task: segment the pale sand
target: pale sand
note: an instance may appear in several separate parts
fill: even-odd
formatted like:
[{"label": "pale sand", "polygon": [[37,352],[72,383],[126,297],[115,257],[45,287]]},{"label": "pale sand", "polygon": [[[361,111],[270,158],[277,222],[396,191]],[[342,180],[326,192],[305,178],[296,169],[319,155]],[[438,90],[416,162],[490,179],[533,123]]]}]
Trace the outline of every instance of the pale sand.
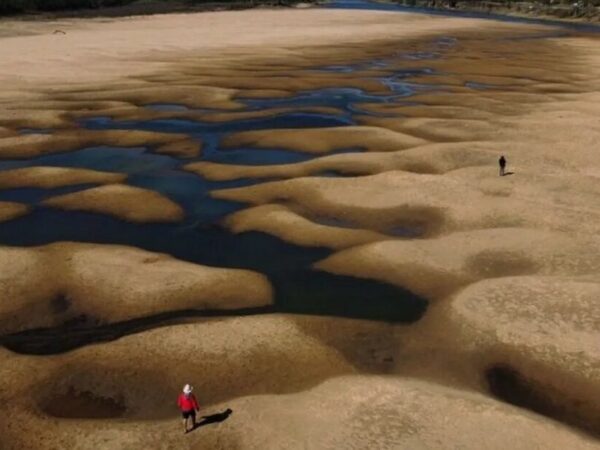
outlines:
[{"label": "pale sand", "polygon": [[9,189],[23,187],[54,188],[62,186],[82,184],[90,183],[95,184],[103,184],[118,183],[124,181],[127,175],[125,174],[97,171],[88,169],[57,167],[27,167],[23,168],[3,171],[0,172],[0,189]]},{"label": "pale sand", "polygon": [[[329,327],[328,336],[346,340],[346,346],[357,345],[368,351],[369,341],[358,342],[352,336],[373,333],[372,323],[339,319],[276,315],[216,320],[203,323],[165,327],[124,338],[111,344],[92,346],[52,358],[34,359],[0,351],[0,398],[5,402],[7,414],[0,417],[0,429],[7,442],[18,443],[10,448],[43,448],[52,441],[71,447],[95,448],[102,446],[119,449],[152,447],[203,448],[315,448],[319,449],[406,448],[436,448],[450,442],[462,448],[507,448],[592,449],[598,447],[585,437],[562,425],[550,422],[542,417],[499,402],[479,393],[456,389],[414,379],[359,375],[350,362],[328,342],[321,342],[305,332],[306,328]],[[179,432],[176,408],[165,407],[173,402],[172,396],[189,378],[190,372],[202,375],[195,384],[195,392],[207,415],[231,407],[233,417],[224,424],[203,428],[185,437]],[[123,409],[113,408],[113,418],[90,420],[103,398],[111,399]],[[39,431],[23,442],[20,437],[30,426]],[[87,394],[88,401],[74,402],[75,397]]]},{"label": "pale sand", "polygon": [[481,279],[533,274],[548,275],[592,275],[600,272],[600,241],[597,237],[575,236],[569,233],[520,228],[492,228],[450,234],[434,239],[378,242],[340,252],[318,263],[319,268],[341,274],[367,277],[398,285],[431,299],[443,298],[460,289]]},{"label": "pale sand", "polygon": [[277,236],[287,241],[303,246],[326,247],[337,249],[352,247],[366,243],[391,239],[383,234],[367,230],[355,229],[344,229],[339,227],[320,224],[307,219],[280,205],[265,205],[243,210],[228,217],[225,223],[235,234],[250,231],[259,231]]},{"label": "pale sand", "polygon": [[154,191],[126,185],[111,184],[48,198],[42,202],[46,206],[68,210],[85,211],[111,215],[127,221],[140,223],[163,222],[174,222],[181,221],[184,217],[184,211],[181,206],[164,196]]},{"label": "pale sand", "polygon": [[[233,56],[252,57],[249,48],[254,52],[261,49],[272,55],[286,54],[286,46],[301,47],[359,43],[375,39],[401,37],[406,39],[438,32],[449,32],[469,27],[476,28],[481,25],[475,20],[465,19],[450,20],[445,18],[360,11],[328,10],[280,10],[276,11],[248,11],[221,13],[179,14],[126,18],[112,21],[83,19],[63,21],[59,26],[67,35],[52,34],[55,28],[43,23],[33,28],[31,36],[3,37],[0,49],[0,58],[3,62],[0,72],[0,84],[5,89],[25,87],[33,83],[80,83],[113,80],[117,77],[146,73],[150,70],[164,67],[164,63],[177,61],[179,55],[200,49],[202,53],[216,59]],[[511,25],[487,23],[491,27],[503,29],[520,28]]]},{"label": "pale sand", "polygon": [[[370,153],[327,156],[299,165],[245,168],[193,163],[187,169],[221,180],[248,176],[299,177],[246,188],[214,192],[214,196],[258,204],[228,219],[233,230],[260,229],[303,245],[323,245],[344,250],[318,265],[339,273],[380,279],[413,289],[434,300],[423,320],[408,327],[333,318],[251,317],[160,328],[59,356],[35,358],[0,351],[0,398],[10,411],[0,417],[0,447],[149,448],[159,443],[166,448],[439,448],[599,448],[593,438],[544,417],[492,399],[483,373],[491,366],[506,365],[518,371],[542,397],[568,413],[559,419],[598,430],[598,407],[588,401],[598,396],[598,321],[593,302],[597,296],[600,168],[597,155],[600,57],[597,42],[588,36],[546,41],[488,41],[481,34],[527,34],[534,28],[472,20],[372,12],[368,11],[256,11],[146,17],[105,22],[67,21],[60,25],[68,35],[52,35],[48,23],[32,28],[30,36],[1,39],[0,97],[3,105],[0,134],[11,140],[2,150],[7,157],[30,156],[60,149],[48,141],[31,151],[28,144],[11,151],[24,137],[14,138],[17,128],[28,124],[72,127],[75,118],[103,114],[126,118],[149,117],[147,110],[135,111],[136,106],[157,102],[173,102],[195,107],[237,108],[235,97],[287,96],[298,90],[346,84],[378,93],[378,83],[334,73],[296,77],[300,68],[377,58],[398,51],[422,51],[418,38],[460,34],[460,45],[441,60],[400,62],[402,68],[429,66],[448,75],[418,81],[442,83],[446,92],[425,92],[412,97],[424,106],[406,108],[408,119],[360,118],[362,126],[343,129],[261,131],[233,136],[229,143],[281,147],[320,154],[347,147],[364,147]],[[192,291],[204,296],[204,282],[194,282],[204,268],[178,262],[153,274],[140,266],[129,286],[119,275],[138,256],[128,256],[115,268],[113,247],[92,246],[71,265],[60,263],[54,278],[38,253],[59,254],[60,245],[40,250],[12,249],[1,259],[7,268],[3,287],[23,313],[12,330],[54,324],[48,303],[61,279],[83,307],[87,301],[108,320],[194,306]],[[199,397],[217,409],[234,408],[232,420],[182,436],[174,412],[167,411],[182,383],[196,383]],[[46,404],[68,402],[69,387],[122,403],[132,420],[83,420],[87,411],[72,410],[73,420],[51,418]],[[233,297],[214,298],[214,305],[223,307],[251,286],[262,286],[236,305],[264,305],[272,299],[267,281],[249,272],[250,281],[213,280],[215,290],[230,287]],[[424,233],[418,240],[390,240],[386,232],[397,226],[415,227]],[[370,176],[349,179],[301,178],[327,170]],[[499,179],[494,163],[504,152],[515,175]],[[191,269],[180,290],[167,283],[182,264]],[[116,212],[103,198],[97,203],[77,200],[77,208]],[[359,231],[314,223],[320,216],[355,224]],[[403,115],[402,106],[368,105],[372,111]],[[475,92],[464,85],[467,81],[503,86]],[[139,200],[137,194],[117,208],[120,216]],[[356,371],[386,373],[387,377],[356,375]]]},{"label": "pale sand", "polygon": [[[511,85],[508,92],[492,89],[475,94],[455,79],[445,81],[456,87],[452,93],[418,94],[413,99],[427,106],[408,107],[409,119],[363,117],[363,124],[388,128],[435,143],[402,151],[359,155],[336,155],[297,165],[224,169],[216,165],[190,165],[188,169],[216,177],[232,178],[248,176],[301,177],[329,169],[350,173],[364,162],[368,168],[355,173],[374,175],[356,178],[297,178],[238,189],[214,191],[213,196],[262,205],[282,203],[308,217],[326,214],[376,231],[399,225],[423,226],[426,240],[385,241],[345,250],[316,265],[336,273],[377,279],[396,284],[436,300],[421,323],[398,331],[400,374],[478,389],[487,389],[483,371],[495,365],[513,368],[524,378],[555,416],[598,431],[600,413],[594,401],[600,391],[597,370],[600,358],[596,352],[600,322],[590,303],[599,280],[598,242],[600,213],[599,162],[596,149],[600,134],[598,99],[600,56],[596,39],[581,37],[559,41],[552,54],[535,44],[504,45],[511,58],[493,58],[494,47],[489,45],[490,59],[484,64],[482,43],[465,44],[455,58],[426,63],[442,70],[457,72],[464,82],[475,79]],[[498,178],[496,162],[500,154],[505,154],[514,175]],[[280,236],[291,240],[297,227],[286,228],[286,220],[268,224]],[[372,106],[373,111],[403,114],[403,107]],[[573,55],[564,61],[557,53],[568,49]],[[492,72],[504,80],[485,78]],[[293,141],[286,147],[297,148]]]},{"label": "pale sand", "polygon": [[[367,448],[388,449],[483,448],[497,450],[509,448],[524,450],[535,448],[554,449],[572,448],[577,449],[596,449],[597,445],[565,428],[547,421],[538,416],[495,401],[488,397],[413,379],[371,376],[345,376],[330,380],[304,393],[284,396],[253,397],[240,399],[238,408],[243,415],[233,429],[248,438],[242,442],[250,448],[278,449],[283,448],[301,448],[358,450]],[[253,424],[251,418],[260,415],[260,423]],[[304,432],[305,427],[311,430],[309,434]]]},{"label": "pale sand", "polygon": [[338,149],[360,147],[370,151],[378,151],[395,150],[412,147],[426,143],[427,141],[413,137],[407,134],[395,133],[383,127],[354,127],[350,126],[341,128],[320,129],[262,130],[243,132],[226,137],[223,141],[223,145],[232,147],[243,146],[253,146],[265,148],[279,148],[284,147],[289,149],[311,153],[326,153]]},{"label": "pale sand", "polygon": [[21,216],[28,213],[30,209],[29,206],[20,203],[12,202],[0,201],[0,222],[12,220]]},{"label": "pale sand", "polygon": [[262,274],[241,270],[207,267],[180,261],[169,256],[122,246],[67,243],[60,243],[41,247],[29,248],[0,247],[0,291],[4,293],[0,311],[0,334],[45,326],[53,326],[80,315],[103,322],[114,322],[171,311],[190,309],[234,309],[263,306],[272,303],[271,285]]},{"label": "pale sand", "polygon": [[203,161],[186,164],[185,169],[212,180],[229,180],[243,178],[292,178],[308,176],[332,170],[345,175],[369,175],[391,170],[399,170],[416,173],[423,173],[438,174],[461,168],[472,166],[487,166],[496,155],[492,148],[501,149],[499,145],[493,143],[471,142],[467,148],[464,143],[446,144],[427,144],[404,150],[380,152],[335,154],[297,163],[290,164],[259,166],[249,166],[215,163]]}]

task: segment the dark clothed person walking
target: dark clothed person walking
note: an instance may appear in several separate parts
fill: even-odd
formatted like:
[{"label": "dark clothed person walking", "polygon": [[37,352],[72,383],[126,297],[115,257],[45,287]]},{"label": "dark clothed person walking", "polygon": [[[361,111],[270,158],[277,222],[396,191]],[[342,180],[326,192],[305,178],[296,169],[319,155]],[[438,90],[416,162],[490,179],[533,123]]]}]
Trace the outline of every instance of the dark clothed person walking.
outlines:
[{"label": "dark clothed person walking", "polygon": [[504,156],[501,156],[498,162],[499,162],[499,175],[501,176],[505,176],[506,160]]}]

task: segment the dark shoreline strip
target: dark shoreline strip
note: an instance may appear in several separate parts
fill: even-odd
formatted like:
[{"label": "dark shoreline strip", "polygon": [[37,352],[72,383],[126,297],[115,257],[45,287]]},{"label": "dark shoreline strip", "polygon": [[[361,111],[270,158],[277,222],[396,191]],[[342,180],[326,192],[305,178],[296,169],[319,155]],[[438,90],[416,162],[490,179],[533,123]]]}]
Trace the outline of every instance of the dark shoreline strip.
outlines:
[{"label": "dark shoreline strip", "polygon": [[274,313],[276,310],[275,306],[263,306],[265,307],[246,308],[227,310],[183,310],[166,312],[146,317],[133,319],[114,323],[95,326],[90,326],[87,318],[83,316],[56,327],[38,328],[5,335],[0,337],[0,345],[16,353],[34,355],[49,355],[63,353],[91,344],[114,341],[124,336],[134,334],[164,326],[184,323],[184,319],[197,318],[232,317]]}]

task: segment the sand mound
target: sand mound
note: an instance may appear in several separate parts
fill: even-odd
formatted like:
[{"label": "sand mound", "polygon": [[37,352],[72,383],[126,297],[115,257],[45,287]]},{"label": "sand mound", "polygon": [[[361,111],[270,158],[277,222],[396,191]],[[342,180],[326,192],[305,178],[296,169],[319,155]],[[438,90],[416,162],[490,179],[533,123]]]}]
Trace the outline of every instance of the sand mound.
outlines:
[{"label": "sand mound", "polygon": [[[377,94],[385,93],[386,89],[377,80],[365,73],[365,76],[357,77],[353,74],[331,73],[316,71],[309,72],[297,70],[293,67],[289,67],[285,74],[260,70],[254,73],[251,69],[242,75],[235,68],[218,66],[208,67],[202,63],[198,64],[188,63],[185,71],[188,75],[190,85],[193,80],[204,85],[217,86],[221,88],[240,90],[240,97],[243,97],[244,90],[261,91],[268,91],[274,86],[281,90],[292,92],[312,91],[320,89],[337,88],[341,85],[345,87]],[[158,74],[144,78],[150,81],[177,81],[182,84],[186,84],[186,75]],[[370,73],[371,76],[377,73]]]},{"label": "sand mound", "polygon": [[407,118],[400,120],[396,118],[384,118],[365,116],[361,116],[359,122],[365,125],[379,127],[400,132],[413,137],[413,139],[420,139],[431,142],[455,142],[474,141],[483,139],[487,137],[495,130],[492,124],[479,120],[459,119]]},{"label": "sand mound", "polygon": [[[192,382],[204,414],[210,414],[211,406],[250,394],[276,394],[293,392],[313,386],[323,380],[336,375],[353,373],[354,369],[337,352],[304,333],[291,318],[279,315],[212,320],[207,322],[165,327],[124,338],[108,344],[84,348],[70,353],[39,361],[38,370],[28,376],[22,376],[32,370],[32,360],[2,352],[0,396],[5,404],[9,395],[15,399],[9,405],[10,412],[0,417],[0,434],[14,448],[41,448],[55,442],[72,447],[95,448],[101,446],[138,448],[146,442],[176,445],[182,438],[172,419],[179,417],[175,401],[184,383]],[[24,441],[23,426],[40,428],[38,433]],[[309,318],[305,321],[326,321],[331,323],[338,319]],[[205,439],[205,433],[193,433],[191,439]],[[94,409],[99,409],[94,417],[89,413]],[[114,419],[127,418],[127,422]],[[124,439],[124,432],[130,437]]]},{"label": "sand mound", "polygon": [[488,166],[496,157],[497,153],[493,153],[491,149],[498,146],[493,144],[484,144],[476,142],[466,142],[464,143],[446,143],[428,144],[404,150],[391,152],[352,153],[329,155],[302,162],[291,164],[256,166],[250,166],[222,164],[203,161],[186,164],[185,169],[198,174],[211,180],[229,180],[243,178],[293,178],[332,172],[344,175],[369,175],[394,170],[399,170],[416,173],[429,174],[440,174],[460,168],[472,166]]},{"label": "sand mound", "polygon": [[101,184],[118,183],[124,181],[127,175],[123,174],[97,171],[88,169],[55,167],[47,167],[37,166],[18,169],[2,171],[0,173],[0,189],[7,189],[23,187],[36,187],[48,189],[62,186],[91,183],[96,184]]},{"label": "sand mound", "polygon": [[168,256],[122,246],[63,243],[29,249],[0,247],[1,278],[0,288],[5,294],[0,310],[0,329],[2,334],[37,327],[58,325],[72,319],[83,316],[89,321],[114,322],[171,311],[190,309],[237,309],[271,304],[272,296],[270,285],[264,276],[250,271],[207,267],[180,261]]},{"label": "sand mound", "polygon": [[[3,440],[14,448],[40,448],[56,442],[72,447],[93,448],[104,445],[113,448],[140,448],[157,443],[185,448],[230,448],[242,445],[249,448],[294,448],[308,445],[315,448],[434,448],[442,442],[454,442],[462,448],[557,448],[593,449],[596,444],[572,430],[474,392],[449,388],[409,378],[353,375],[354,370],[339,354],[303,332],[294,319],[281,315],[239,318],[165,327],[100,346],[89,347],[49,359],[35,361],[0,351],[2,380],[20,380],[0,387],[0,395],[7,412],[0,419]],[[204,414],[233,409],[233,417],[219,425],[203,428],[184,437],[178,430],[174,400],[185,382],[193,383]],[[336,324],[355,321],[326,318],[301,318],[305,325],[329,326],[329,334],[335,334]],[[25,427],[35,427],[39,431],[30,437],[24,433]]]},{"label": "sand mound", "polygon": [[282,148],[310,153],[327,153],[337,149],[354,148],[359,147],[369,151],[389,151],[412,147],[426,143],[426,141],[383,128],[373,127],[349,126],[345,127],[306,129],[259,130],[236,133],[223,139],[223,145],[231,147],[244,146],[251,146],[265,148]]},{"label": "sand mound", "polygon": [[[99,85],[95,91],[87,91],[84,98],[88,101],[117,101],[140,105],[157,103],[180,104],[190,107],[203,108],[216,108],[233,109],[242,107],[243,105],[231,99],[238,90],[234,89],[226,89],[215,86],[205,85],[193,85],[167,86],[161,85],[142,86],[138,83],[122,83],[118,84],[108,84],[104,86]],[[81,100],[81,93],[77,88],[72,91],[66,90],[55,98],[61,100]]]},{"label": "sand mound", "polygon": [[597,306],[600,287],[595,276],[590,279],[583,278],[515,277],[481,281],[466,288],[451,302],[450,320],[460,332],[460,338],[475,347],[489,365],[488,379],[496,393],[509,401],[516,401],[525,406],[568,422],[588,428],[596,432],[600,431],[600,408],[596,400],[600,394],[600,352],[597,344],[600,340],[600,317]]},{"label": "sand mound", "polygon": [[[250,448],[300,448],[304,446],[320,449],[338,448],[345,449],[371,448],[386,449],[404,448],[417,449],[431,449],[449,445],[467,449],[503,449],[509,447],[524,450],[534,448],[561,449],[565,447],[581,449],[598,448],[594,442],[565,427],[547,421],[538,416],[498,402],[481,395],[406,378],[395,379],[370,376],[346,376],[330,380],[309,391],[294,395],[253,397],[239,400],[240,407],[232,406],[238,413],[236,430],[245,436],[244,445]],[[251,418],[259,413],[261,421],[255,424]]]},{"label": "sand mound", "polygon": [[[454,181],[427,175],[417,175],[401,172],[386,172],[378,175],[355,178],[330,178],[324,177],[304,178],[268,183],[242,188],[213,191],[212,195],[217,198],[258,204],[284,202],[294,205],[306,216],[326,216],[348,221],[364,228],[383,231],[399,227],[415,230],[415,234],[425,235],[437,233],[443,230],[477,226],[485,226],[487,220],[486,213],[474,207],[475,203],[481,203],[483,196]],[[453,201],[457,198],[463,199],[459,204]]]},{"label": "sand mound", "polygon": [[0,201],[0,223],[7,221],[12,220],[28,213],[29,211],[29,206],[20,203]]},{"label": "sand mound", "polygon": [[243,210],[228,217],[225,224],[235,233],[250,231],[259,231],[271,234],[294,244],[305,246],[327,247],[338,249],[349,247],[390,238],[380,233],[358,229],[346,229],[334,226],[328,226],[313,222],[280,205],[264,205]]},{"label": "sand mound", "polygon": [[124,185],[107,185],[77,192],[49,198],[43,202],[44,205],[67,210],[87,211],[111,215],[127,221],[144,223],[151,222],[174,222],[182,220],[184,216],[184,211],[180,206],[167,198],[156,192],[145,189]]},{"label": "sand mound", "polygon": [[594,274],[600,272],[600,240],[587,238],[577,238],[570,234],[530,229],[500,228],[455,233],[435,239],[378,242],[340,252],[316,264],[318,268],[335,273],[375,279],[403,287],[428,298],[441,298],[458,289],[481,279],[530,274],[559,275],[573,275]]},{"label": "sand mound", "polygon": [[0,138],[0,157],[5,159],[34,157],[45,154],[71,151],[87,147],[101,145],[120,147],[156,147],[156,151],[168,153],[186,157],[199,155],[201,147],[197,141],[184,134],[162,133],[134,130],[114,130],[102,131],[80,130],[57,131],[53,134],[30,134]]},{"label": "sand mound", "polygon": [[[427,236],[454,231],[484,228],[525,227],[593,234],[599,232],[600,211],[588,206],[576,207],[572,204],[560,201],[554,196],[542,196],[543,190],[553,184],[552,177],[534,178],[530,183],[526,172],[523,177],[498,177],[495,167],[468,169],[479,175],[475,178],[458,173],[453,177],[392,171],[370,176],[351,178],[313,177],[266,183],[242,188],[213,191],[212,195],[218,198],[256,204],[284,202],[292,204],[305,215],[327,215],[349,220],[365,228],[381,230],[398,227],[412,228],[422,230],[418,234]],[[577,189],[571,190],[563,183],[562,190],[571,193],[564,198],[575,198]],[[598,200],[599,196],[592,192],[588,198]],[[592,179],[576,183],[594,184]],[[513,183],[525,187],[512,190]],[[578,177],[573,176],[566,178],[574,180]]]}]

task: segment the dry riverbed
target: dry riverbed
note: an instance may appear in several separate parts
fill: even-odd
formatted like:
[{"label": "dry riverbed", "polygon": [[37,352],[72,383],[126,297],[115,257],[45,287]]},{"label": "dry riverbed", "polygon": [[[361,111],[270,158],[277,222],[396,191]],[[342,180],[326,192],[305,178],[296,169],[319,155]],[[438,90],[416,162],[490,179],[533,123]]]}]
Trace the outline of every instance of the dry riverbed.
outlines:
[{"label": "dry riverbed", "polygon": [[[597,306],[600,289],[600,47],[598,37],[538,26],[383,12],[335,10],[257,10],[96,20],[61,19],[62,34],[53,33],[58,24],[40,23],[0,38],[0,278],[0,343],[0,449],[100,448],[331,449],[397,448],[600,449],[600,314]],[[350,290],[341,291],[336,306],[322,315],[285,302],[293,296],[272,266],[291,264],[286,253],[317,255],[302,268],[329,278],[314,291],[302,280],[295,292],[306,286],[306,301],[325,302],[317,294],[338,279],[357,279],[402,289],[385,301],[408,305],[398,320],[367,320],[375,316],[351,314]],[[221,236],[223,241],[206,241],[211,254],[249,234],[277,246],[254,266],[234,257],[193,261],[191,250],[172,244],[193,229],[190,245],[204,236]],[[232,408],[231,419],[182,435],[173,401],[185,382],[193,383],[206,415]],[[35,341],[5,336],[42,327],[53,331]],[[358,98],[357,102],[314,104],[315,95]],[[505,154],[510,175],[499,178],[495,161]],[[364,304],[380,302],[377,291],[364,291]],[[281,159],[258,165],[251,152]],[[206,219],[206,208],[224,208],[218,219]],[[44,339],[59,341],[62,329],[70,341],[52,348]],[[90,224],[89,234],[69,228],[69,223]],[[201,185],[204,190],[188,200],[186,188]],[[237,153],[244,158],[222,161],[215,156]],[[167,235],[165,247],[145,246]],[[153,230],[153,240],[142,241],[145,230]]]}]

